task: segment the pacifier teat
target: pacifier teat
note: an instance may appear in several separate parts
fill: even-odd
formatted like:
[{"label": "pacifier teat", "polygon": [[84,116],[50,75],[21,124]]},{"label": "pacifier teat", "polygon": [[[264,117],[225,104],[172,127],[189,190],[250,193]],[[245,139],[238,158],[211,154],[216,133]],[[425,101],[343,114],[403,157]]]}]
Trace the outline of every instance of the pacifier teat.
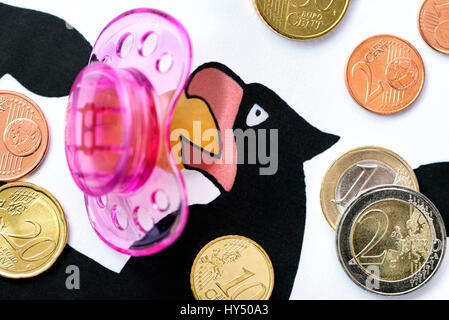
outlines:
[{"label": "pacifier teat", "polygon": [[157,123],[157,116],[153,93],[148,84],[140,82],[131,73],[124,69],[115,69],[105,64],[95,63],[85,68],[77,78],[70,97],[68,111],[68,116],[70,120],[67,124],[67,158],[75,181],[82,191],[91,196],[102,196],[112,192],[126,193],[135,191],[146,181],[153,169],[158,152],[159,140],[159,129]]},{"label": "pacifier teat", "polygon": [[170,151],[169,130],[171,115],[177,100],[185,86],[190,72],[192,58],[190,40],[184,28],[175,19],[160,11],[149,9],[138,9],[123,14],[111,22],[102,32],[93,49],[90,63],[76,78],[70,94],[66,119],[66,156],[74,181],[85,194],[86,207],[93,227],[99,236],[109,245],[120,252],[137,256],[152,254],[165,248],[179,237],[185,225],[188,213],[186,194],[182,177]]}]

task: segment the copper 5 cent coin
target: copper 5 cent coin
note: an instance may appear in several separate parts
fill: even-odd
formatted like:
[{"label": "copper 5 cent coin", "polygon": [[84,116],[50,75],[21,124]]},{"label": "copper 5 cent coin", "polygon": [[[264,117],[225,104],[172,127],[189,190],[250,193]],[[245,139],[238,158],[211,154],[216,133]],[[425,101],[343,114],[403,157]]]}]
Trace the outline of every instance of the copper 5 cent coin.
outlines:
[{"label": "copper 5 cent coin", "polygon": [[425,0],[420,11],[418,19],[418,24],[420,32],[423,38],[428,44],[429,46],[438,51],[445,54],[449,54],[449,0]]},{"label": "copper 5 cent coin", "polygon": [[267,254],[262,247],[255,242],[245,237],[232,235],[219,238],[208,243],[198,254],[193,264],[191,272],[191,288],[195,298],[198,300],[268,300],[271,296],[274,284],[274,273],[272,264]]},{"label": "copper 5 cent coin", "polygon": [[418,182],[413,170],[404,159],[392,151],[384,148],[372,146],[365,146],[349,151],[337,159],[328,170],[323,180],[320,194],[321,205],[324,215],[330,226],[335,229],[340,218],[352,201],[365,191],[371,188],[383,185],[400,185],[408,187],[418,191],[419,189]]},{"label": "copper 5 cent coin", "polygon": [[0,144],[0,181],[7,182],[18,180],[35,169],[42,160],[46,153],[49,141],[49,131],[45,116],[37,104],[27,97],[19,93],[8,91],[0,91],[0,131],[1,135]]},{"label": "copper 5 cent coin", "polygon": [[350,93],[356,102],[363,107],[373,112],[380,114],[392,114],[403,110],[410,106],[418,97],[423,89],[425,78],[425,74],[424,65],[421,57],[417,50],[407,41],[392,35],[376,35],[365,40],[355,48],[348,61],[346,69],[346,84]]}]

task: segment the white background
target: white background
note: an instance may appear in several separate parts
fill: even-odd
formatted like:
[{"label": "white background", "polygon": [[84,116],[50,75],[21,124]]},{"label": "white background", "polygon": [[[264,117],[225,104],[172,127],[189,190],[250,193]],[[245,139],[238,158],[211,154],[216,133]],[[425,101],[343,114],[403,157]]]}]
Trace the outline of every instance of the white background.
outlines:
[{"label": "white background", "polygon": [[[434,51],[421,39],[417,26],[417,16],[422,0],[353,0],[343,21],[333,32],[320,39],[303,42],[286,39],[274,33],[259,19],[251,0],[162,0],[90,1],[19,0],[4,2],[54,14],[64,19],[84,35],[92,44],[104,26],[122,12],[138,7],[153,7],[166,11],[181,21],[190,33],[194,49],[194,68],[207,61],[217,61],[227,65],[247,82],[258,82],[270,87],[304,118],[320,129],[341,136],[341,140],[332,148],[305,164],[307,192],[307,218],[304,243],[297,277],[291,299],[386,299],[361,289],[348,278],[339,264],[335,248],[335,232],[329,227],[322,214],[319,199],[321,180],[330,164],[340,155],[352,148],[364,145],[379,145],[396,151],[415,168],[423,164],[449,160],[448,140],[449,136],[449,90],[448,85],[449,57]],[[346,60],[355,46],[367,37],[383,33],[395,34],[411,42],[422,55],[426,69],[426,83],[422,94],[416,103],[406,111],[392,116],[379,116],[364,110],[353,101],[345,87],[344,72]],[[0,82],[0,89],[17,90],[28,95],[39,104],[48,118],[52,140],[49,152],[43,164],[28,180],[48,189],[61,201],[69,221],[70,229],[69,244],[117,272],[122,268],[128,258],[109,249],[93,234],[86,216],[82,196],[73,183],[66,165],[63,149],[64,112],[67,98],[47,99],[32,94],[7,75]],[[449,258],[447,258],[433,279],[425,287],[401,299],[449,299]]]}]

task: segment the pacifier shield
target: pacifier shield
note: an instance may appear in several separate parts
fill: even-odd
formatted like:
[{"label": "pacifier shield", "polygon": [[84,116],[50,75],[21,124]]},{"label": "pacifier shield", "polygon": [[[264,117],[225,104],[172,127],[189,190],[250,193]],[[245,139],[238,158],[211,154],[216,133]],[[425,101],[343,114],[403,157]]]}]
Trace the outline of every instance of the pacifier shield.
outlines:
[{"label": "pacifier shield", "polygon": [[136,256],[153,254],[172,244],[181,234],[187,221],[188,209],[184,181],[171,152],[169,134],[170,123],[175,104],[186,85],[190,72],[192,55],[190,40],[187,33],[180,23],[166,14],[153,9],[137,9],[125,13],[112,21],[101,33],[93,49],[90,65],[83,70],[76,80],[71,93],[67,115],[66,144],[67,159],[77,185],[84,191],[87,210],[92,226],[102,240],[119,252]]}]

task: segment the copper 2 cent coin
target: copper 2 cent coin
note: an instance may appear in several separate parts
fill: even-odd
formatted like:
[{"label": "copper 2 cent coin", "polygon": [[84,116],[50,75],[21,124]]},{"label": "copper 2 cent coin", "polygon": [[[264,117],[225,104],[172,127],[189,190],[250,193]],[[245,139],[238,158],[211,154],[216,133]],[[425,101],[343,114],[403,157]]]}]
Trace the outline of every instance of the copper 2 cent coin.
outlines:
[{"label": "copper 2 cent coin", "polygon": [[392,35],[376,35],[365,40],[355,48],[348,61],[346,69],[346,85],[351,95],[358,104],[370,111],[380,114],[392,114],[404,110],[414,103],[423,89],[425,78],[424,64],[418,51],[407,41]]},{"label": "copper 2 cent coin", "polygon": [[19,93],[8,91],[0,91],[0,132],[1,136],[0,143],[0,181],[5,182],[11,182],[20,179],[32,171],[39,165],[46,153],[49,141],[49,132],[47,122],[43,113],[37,104],[27,97]]},{"label": "copper 2 cent coin", "polygon": [[425,0],[422,6],[418,18],[418,24],[420,33],[429,46],[438,51],[445,54],[449,54],[449,1],[445,0]]}]

